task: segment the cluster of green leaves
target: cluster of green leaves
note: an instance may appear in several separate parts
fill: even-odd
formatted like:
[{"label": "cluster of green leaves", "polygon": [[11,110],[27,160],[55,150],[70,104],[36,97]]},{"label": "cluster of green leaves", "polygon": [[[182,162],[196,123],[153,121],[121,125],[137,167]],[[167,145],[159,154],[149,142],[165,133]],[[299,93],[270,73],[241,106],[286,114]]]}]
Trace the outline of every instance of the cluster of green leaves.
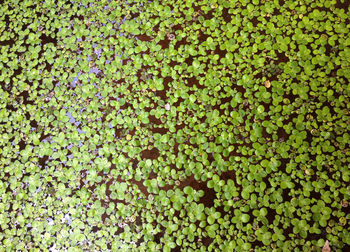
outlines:
[{"label": "cluster of green leaves", "polygon": [[164,1],[65,1],[7,1],[0,8],[0,249],[40,251],[50,249],[76,251],[93,250],[158,251],[301,251],[320,250],[327,240],[333,251],[340,251],[350,245],[349,214],[350,189],[349,184],[350,70],[349,5],[342,1],[203,0],[196,2],[184,0]]}]

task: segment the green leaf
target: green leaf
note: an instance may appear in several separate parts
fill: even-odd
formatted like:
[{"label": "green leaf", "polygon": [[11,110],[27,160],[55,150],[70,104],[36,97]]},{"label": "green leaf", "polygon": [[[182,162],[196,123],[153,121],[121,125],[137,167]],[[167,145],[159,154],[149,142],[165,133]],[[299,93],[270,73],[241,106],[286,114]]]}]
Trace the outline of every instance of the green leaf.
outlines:
[{"label": "green leaf", "polygon": [[263,105],[259,105],[257,109],[258,113],[262,113],[266,110],[265,109]]},{"label": "green leaf", "polygon": [[192,94],[189,96],[189,98],[192,104],[193,103],[196,101],[196,96]]},{"label": "green leaf", "polygon": [[250,218],[251,217],[247,214],[242,214],[241,217],[242,222],[246,223],[249,222]]},{"label": "green leaf", "polygon": [[200,62],[198,60],[194,60],[192,64],[195,69],[199,68],[200,66]]}]

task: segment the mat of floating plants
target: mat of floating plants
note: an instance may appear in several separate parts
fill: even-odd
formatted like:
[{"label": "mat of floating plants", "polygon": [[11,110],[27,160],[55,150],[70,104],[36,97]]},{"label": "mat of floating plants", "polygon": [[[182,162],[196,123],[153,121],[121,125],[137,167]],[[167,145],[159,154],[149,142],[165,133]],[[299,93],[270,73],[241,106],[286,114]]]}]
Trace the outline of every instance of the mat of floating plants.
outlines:
[{"label": "mat of floating plants", "polygon": [[350,100],[350,9],[348,0],[172,0],[168,1],[124,0],[24,1],[4,0],[0,7],[0,251],[280,251],[349,251],[350,247],[350,168]]}]

